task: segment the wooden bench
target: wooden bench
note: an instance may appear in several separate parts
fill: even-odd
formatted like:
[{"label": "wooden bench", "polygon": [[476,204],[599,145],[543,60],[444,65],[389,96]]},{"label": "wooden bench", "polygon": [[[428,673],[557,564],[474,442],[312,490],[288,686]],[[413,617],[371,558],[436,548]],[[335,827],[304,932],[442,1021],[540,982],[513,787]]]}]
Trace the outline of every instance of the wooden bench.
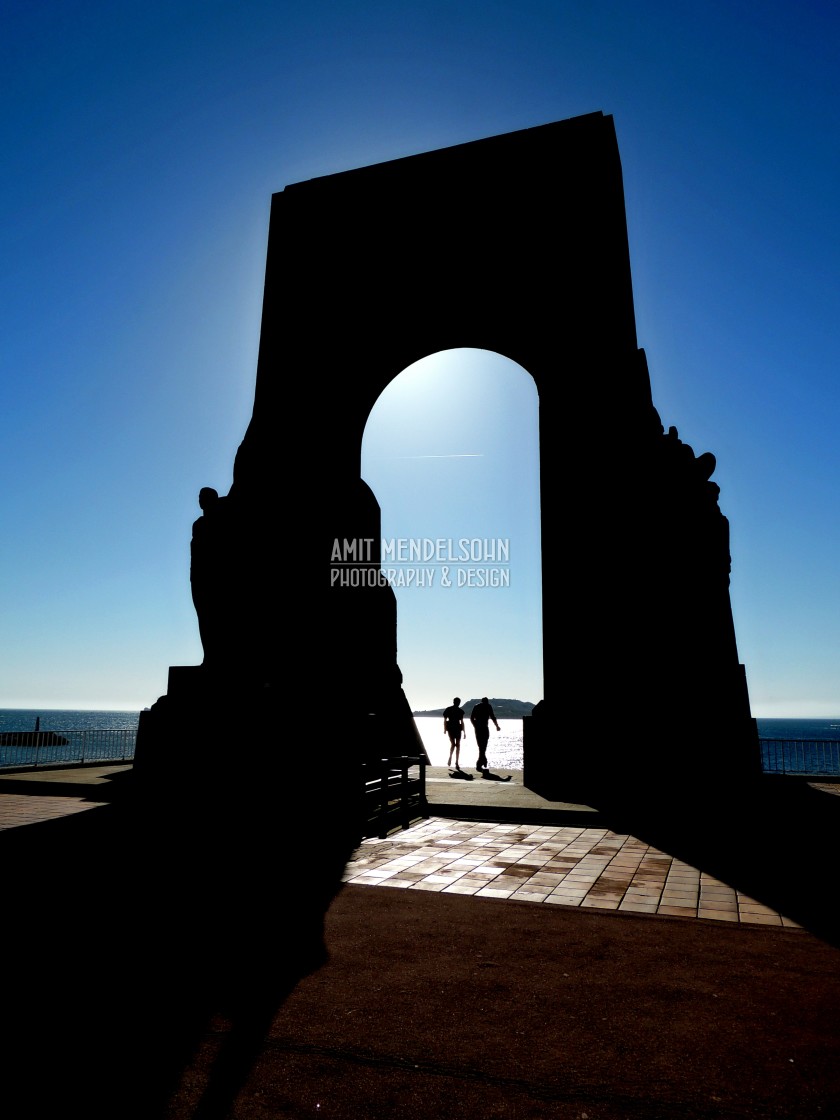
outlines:
[{"label": "wooden bench", "polygon": [[384,838],[396,828],[406,829],[417,819],[428,819],[429,815],[426,793],[426,757],[403,755],[366,761],[363,765],[362,786],[362,839],[372,837]]}]

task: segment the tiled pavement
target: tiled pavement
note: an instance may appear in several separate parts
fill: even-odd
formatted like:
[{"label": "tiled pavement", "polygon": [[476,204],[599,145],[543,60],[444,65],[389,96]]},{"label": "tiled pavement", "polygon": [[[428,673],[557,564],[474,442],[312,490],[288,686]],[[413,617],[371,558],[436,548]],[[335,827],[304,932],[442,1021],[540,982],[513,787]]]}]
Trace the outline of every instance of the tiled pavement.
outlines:
[{"label": "tiled pavement", "polygon": [[[22,773],[0,773],[0,830],[37,823],[93,809],[102,804],[102,800],[96,796],[96,786],[106,786],[110,775],[131,768],[127,766],[109,766]],[[56,790],[55,794],[46,792],[52,785]],[[37,786],[38,792],[33,792],[33,786]],[[19,786],[22,792],[14,791]]]},{"label": "tiled pavement", "polygon": [[23,794],[2,794],[0,798],[0,830],[31,824],[72,814],[95,808],[98,803],[88,801],[84,798],[35,797]]},{"label": "tiled pavement", "polygon": [[[614,833],[605,828],[574,825],[495,823],[435,816],[385,838],[364,840],[346,868],[345,881],[357,885],[373,885],[525,901],[534,903],[621,911],[798,929],[798,924],[718,880],[629,835]],[[26,825],[96,808],[101,802],[97,788],[124,767],[105,767],[14,776],[4,775],[0,797],[0,830]],[[37,780],[38,790],[17,793],[15,786]],[[56,794],[48,792],[50,781],[55,784]]]},{"label": "tiled pavement", "polygon": [[346,869],[345,882],[357,885],[373,885],[518,900],[543,904],[592,908],[798,929],[798,924],[714,878],[629,835],[617,834],[603,828],[497,823],[432,818],[399,833],[363,841]]}]

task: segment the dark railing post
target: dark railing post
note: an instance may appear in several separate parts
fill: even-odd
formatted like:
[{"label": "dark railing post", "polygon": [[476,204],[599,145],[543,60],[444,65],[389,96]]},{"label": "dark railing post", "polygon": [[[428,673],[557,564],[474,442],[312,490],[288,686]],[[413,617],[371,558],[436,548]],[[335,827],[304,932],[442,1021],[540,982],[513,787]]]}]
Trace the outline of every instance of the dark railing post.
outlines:
[{"label": "dark railing post", "polygon": [[419,757],[420,785],[421,813],[422,819],[429,819],[429,814],[426,790],[426,762],[425,757]]},{"label": "dark railing post", "polygon": [[408,775],[409,759],[404,756],[401,759],[400,798],[400,818],[403,831],[409,828],[410,818],[408,800]]},{"label": "dark railing post", "polygon": [[379,826],[378,834],[379,838],[386,838],[388,829],[387,824],[389,801],[388,793],[389,789],[389,769],[388,760],[384,759],[380,759],[381,776],[380,779],[380,793]]}]

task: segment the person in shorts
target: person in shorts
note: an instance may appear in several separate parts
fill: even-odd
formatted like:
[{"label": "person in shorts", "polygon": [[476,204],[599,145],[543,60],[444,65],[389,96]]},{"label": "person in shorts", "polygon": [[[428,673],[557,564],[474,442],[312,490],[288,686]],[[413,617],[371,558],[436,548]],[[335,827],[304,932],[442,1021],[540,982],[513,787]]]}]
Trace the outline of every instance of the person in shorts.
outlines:
[{"label": "person in shorts", "polygon": [[464,712],[460,705],[460,698],[455,697],[452,704],[443,711],[444,733],[449,736],[450,746],[448,765],[452,765],[453,753],[455,757],[455,769],[460,771],[460,748],[461,738],[465,737]]}]

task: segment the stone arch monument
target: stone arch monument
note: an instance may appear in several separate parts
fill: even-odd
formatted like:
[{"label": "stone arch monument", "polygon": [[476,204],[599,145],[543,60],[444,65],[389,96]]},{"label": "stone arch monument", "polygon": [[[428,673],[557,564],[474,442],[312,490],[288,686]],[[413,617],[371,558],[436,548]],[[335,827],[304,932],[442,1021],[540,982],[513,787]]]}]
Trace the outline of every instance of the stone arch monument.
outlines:
[{"label": "stone arch monument", "polygon": [[[725,782],[754,775],[758,766],[757,735],[736,644],[729,597],[728,522],[719,509],[713,455],[696,453],[661,422],[652,400],[645,356],[637,342],[621,167],[613,118],[595,113],[287,186],[272,198],[254,414],[235,458],[232,487],[196,521],[193,543],[193,589],[205,647],[204,665],[171,668],[167,695],[143,716],[136,767],[147,774],[173,761],[173,737],[200,723],[205,768],[223,756],[231,737],[247,736],[252,758],[296,757],[352,783],[352,764],[370,751],[416,749],[418,741],[397,661],[395,600],[390,587],[331,587],[327,572],[335,540],[374,542],[356,557],[374,581],[379,568],[379,508],[359,474],[364,425],[379,394],[405,367],[434,352],[464,347],[495,351],[519,363],[535,379],[540,401],[544,696],[525,728],[525,784],[547,798],[562,799],[604,783],[620,790],[691,776],[702,748],[706,778]],[[272,714],[300,714],[301,738],[294,745],[271,742]],[[630,727],[647,729],[642,740],[625,737]]]}]

